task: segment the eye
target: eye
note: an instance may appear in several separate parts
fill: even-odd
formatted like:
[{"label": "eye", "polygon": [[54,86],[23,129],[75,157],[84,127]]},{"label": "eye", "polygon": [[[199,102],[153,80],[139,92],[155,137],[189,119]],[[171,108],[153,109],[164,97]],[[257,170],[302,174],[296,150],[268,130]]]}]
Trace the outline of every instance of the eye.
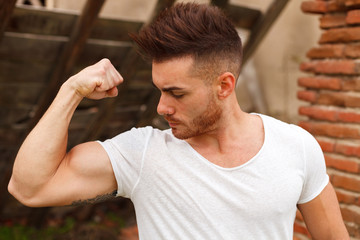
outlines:
[{"label": "eye", "polygon": [[170,93],[174,98],[178,99],[182,98],[185,94],[181,93],[170,92],[172,93]]}]

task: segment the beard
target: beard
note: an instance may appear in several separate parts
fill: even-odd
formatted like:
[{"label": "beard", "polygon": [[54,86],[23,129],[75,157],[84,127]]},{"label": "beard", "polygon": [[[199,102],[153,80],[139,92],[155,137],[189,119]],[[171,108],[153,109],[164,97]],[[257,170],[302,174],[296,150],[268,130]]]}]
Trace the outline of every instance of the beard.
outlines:
[{"label": "beard", "polygon": [[222,110],[220,106],[215,102],[215,98],[212,96],[209,101],[205,110],[205,111],[199,114],[194,118],[192,120],[189,124],[189,126],[185,126],[184,129],[174,128],[172,128],[172,132],[175,137],[183,140],[186,139],[202,135],[215,129],[216,125],[216,124],[219,120],[222,114]]}]

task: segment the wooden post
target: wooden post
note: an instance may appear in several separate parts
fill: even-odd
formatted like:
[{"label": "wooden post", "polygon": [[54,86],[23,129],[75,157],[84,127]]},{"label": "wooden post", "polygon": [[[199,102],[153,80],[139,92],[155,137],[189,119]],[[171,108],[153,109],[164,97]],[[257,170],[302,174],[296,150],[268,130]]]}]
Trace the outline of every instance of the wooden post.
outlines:
[{"label": "wooden post", "polygon": [[268,31],[279,15],[280,13],[286,5],[288,1],[289,0],[273,0],[272,4],[269,7],[267,11],[264,15],[251,30],[251,33],[249,38],[244,48],[243,65],[249,58],[253,53],[261,41]]},{"label": "wooden post", "polygon": [[14,8],[15,8],[16,0],[4,0],[0,1],[0,42],[1,40],[3,35],[7,24],[10,18]]}]

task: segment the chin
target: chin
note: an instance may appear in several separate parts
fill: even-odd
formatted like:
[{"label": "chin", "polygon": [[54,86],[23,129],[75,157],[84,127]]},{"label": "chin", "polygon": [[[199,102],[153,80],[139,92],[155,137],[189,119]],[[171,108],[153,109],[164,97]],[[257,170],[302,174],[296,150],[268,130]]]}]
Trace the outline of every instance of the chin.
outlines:
[{"label": "chin", "polygon": [[172,128],[172,133],[175,137],[179,139],[184,140],[201,135],[201,134],[198,133],[190,130],[184,130],[182,131],[178,129]]}]

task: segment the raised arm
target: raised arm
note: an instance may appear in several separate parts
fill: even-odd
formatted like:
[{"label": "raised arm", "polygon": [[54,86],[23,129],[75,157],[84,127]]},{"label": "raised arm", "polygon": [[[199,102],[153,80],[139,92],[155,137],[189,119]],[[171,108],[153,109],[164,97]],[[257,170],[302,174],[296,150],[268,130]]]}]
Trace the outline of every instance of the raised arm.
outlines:
[{"label": "raised arm", "polygon": [[329,183],[318,196],[309,202],[304,204],[299,204],[298,207],[304,218],[307,227],[313,239],[340,240],[348,240],[350,239],[342,218],[337,199],[336,195],[331,183]]},{"label": "raised arm", "polygon": [[123,80],[121,76],[106,58],[86,68],[77,74],[69,78],[61,87],[56,97],[47,111],[27,137],[21,147],[15,160],[12,176],[8,188],[9,192],[22,203],[29,206],[46,206],[65,205],[109,195],[116,190],[116,183],[109,158],[103,148],[97,142],[88,142],[74,147],[70,152],[66,153],[68,134],[68,129],[70,121],[76,108],[84,97],[95,99],[100,99],[108,97],[114,97],[118,95],[117,87]]}]

